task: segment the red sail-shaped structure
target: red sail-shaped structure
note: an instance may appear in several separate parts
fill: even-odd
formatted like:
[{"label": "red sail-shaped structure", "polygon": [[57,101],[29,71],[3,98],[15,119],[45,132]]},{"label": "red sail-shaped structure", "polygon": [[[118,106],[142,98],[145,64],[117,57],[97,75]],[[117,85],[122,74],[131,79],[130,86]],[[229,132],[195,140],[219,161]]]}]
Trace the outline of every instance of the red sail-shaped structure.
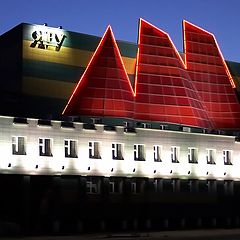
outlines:
[{"label": "red sail-shaped structure", "polygon": [[167,122],[207,128],[211,128],[211,123],[209,120],[199,95],[191,81],[190,77],[185,67],[185,65],[181,57],[175,47],[168,34],[142,19],[140,19],[138,48],[136,68],[135,87],[136,96],[135,99],[135,119],[153,121]]},{"label": "red sail-shaped structure", "polygon": [[185,60],[189,74],[197,90],[203,101],[209,117],[211,120],[215,128],[223,129],[232,128],[239,128],[240,118],[240,107],[235,90],[235,85],[213,34],[191,23],[184,21],[183,24],[184,37],[185,55]]},{"label": "red sail-shaped structure", "polygon": [[154,121],[206,128],[227,129],[239,129],[240,115],[240,107],[235,90],[234,82],[213,34],[206,31],[186,21],[183,22],[184,42],[184,60],[180,55],[168,34],[144,20],[140,18],[139,31],[138,50],[137,54],[134,91],[128,76],[117,44],[110,26],[108,27],[82,76],[72,94],[63,112],[64,115],[80,115],[125,118],[130,118],[139,121]]},{"label": "red sail-shaped structure", "polygon": [[109,26],[103,36],[85,71],[82,76],[77,85],[62,114],[69,115],[108,116],[114,117],[133,118],[133,113],[134,93],[123,63],[117,44],[110,26]]}]

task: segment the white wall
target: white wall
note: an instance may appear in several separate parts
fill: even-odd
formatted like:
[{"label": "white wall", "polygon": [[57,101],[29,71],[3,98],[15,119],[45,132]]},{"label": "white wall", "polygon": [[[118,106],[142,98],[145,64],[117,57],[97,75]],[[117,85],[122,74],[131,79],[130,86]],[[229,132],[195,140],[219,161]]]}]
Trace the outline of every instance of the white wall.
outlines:
[{"label": "white wall", "polygon": [[[137,128],[135,133],[124,133],[124,128],[120,126],[116,126],[116,132],[104,131],[103,125],[96,125],[96,130],[84,130],[82,123],[74,123],[75,129],[62,128],[60,121],[52,121],[52,126],[37,126],[38,119],[28,119],[28,124],[13,124],[13,118],[9,117],[0,117],[0,173],[43,174],[62,174],[85,175],[142,177],[159,178],[174,178],[227,179],[240,180],[240,150],[239,152],[240,144],[235,141],[235,137],[228,136],[192,133],[163,130]],[[26,155],[12,155],[12,136],[22,136],[26,137]],[[38,141],[39,137],[49,138],[53,139],[52,157],[47,157],[39,156],[39,150]],[[77,140],[78,144],[77,153],[79,158],[65,158],[64,153],[64,139],[70,139]],[[88,141],[99,141],[101,145],[101,159],[89,159]],[[124,143],[124,160],[112,160],[112,142]],[[133,144],[144,144],[146,151],[146,161],[134,161],[133,148]],[[188,163],[188,147],[194,147],[198,148],[198,163],[194,164]],[[161,145],[163,152],[163,158],[162,162],[154,162],[153,157],[153,145]],[[216,164],[207,164],[206,157],[206,148],[216,149]],[[172,163],[170,158],[171,154],[171,146],[180,146],[180,154],[179,163]],[[224,165],[222,153],[223,150],[229,150],[233,151],[232,165]]]}]

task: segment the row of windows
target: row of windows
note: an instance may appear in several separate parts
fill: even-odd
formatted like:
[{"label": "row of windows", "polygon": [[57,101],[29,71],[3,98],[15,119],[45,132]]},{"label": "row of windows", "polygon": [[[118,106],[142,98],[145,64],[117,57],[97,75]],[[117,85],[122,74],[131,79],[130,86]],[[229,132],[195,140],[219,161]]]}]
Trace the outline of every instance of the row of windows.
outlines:
[{"label": "row of windows", "polygon": [[[113,178],[112,180],[110,177],[108,184],[108,192],[111,193],[120,194],[124,192],[130,192],[135,194],[139,193],[143,193],[147,191],[154,192],[190,192],[195,193],[199,192],[212,193],[218,193],[233,194],[234,186],[232,181],[225,181],[207,180],[203,180],[191,179],[187,180],[177,179],[155,179],[151,182],[146,183],[146,181],[142,179],[134,179],[128,180]],[[99,178],[89,177],[88,176],[86,184],[86,192],[92,194],[99,194],[101,191],[103,182]]]},{"label": "row of windows", "polygon": [[[25,137],[19,136],[13,136],[12,139],[12,155],[26,155],[26,141]],[[39,156],[53,156],[52,151],[52,139],[48,138],[39,138]],[[65,139],[64,142],[65,157],[73,158],[77,158],[77,141],[70,139]],[[88,145],[89,147],[89,158],[97,159],[101,159],[101,149],[100,142],[94,141],[89,141]],[[133,148],[134,158],[135,161],[145,161],[146,157],[145,144],[134,144]],[[120,143],[112,143],[112,159],[117,160],[124,160],[124,144]],[[163,159],[163,153],[161,145],[153,145],[153,158],[155,162],[161,162]],[[198,163],[198,149],[190,147],[188,149],[188,159],[189,163]],[[180,151],[180,146],[171,146],[171,161],[174,163],[179,163]],[[215,164],[216,154],[216,149],[212,149],[208,148],[210,149],[206,149],[206,160],[208,164]],[[222,154],[224,163],[226,165],[232,164],[232,150],[223,150]]]}]

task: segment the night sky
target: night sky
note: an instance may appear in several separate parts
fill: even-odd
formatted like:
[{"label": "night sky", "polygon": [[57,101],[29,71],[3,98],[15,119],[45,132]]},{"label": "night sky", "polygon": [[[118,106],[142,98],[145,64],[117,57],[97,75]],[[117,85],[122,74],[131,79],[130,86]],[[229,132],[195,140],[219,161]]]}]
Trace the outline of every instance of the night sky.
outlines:
[{"label": "night sky", "polygon": [[217,40],[224,56],[228,60],[240,62],[240,0],[141,0],[120,0],[116,1],[112,0],[47,0],[36,1],[32,0],[8,0],[6,1],[1,1],[0,8],[0,34],[4,33],[16,25],[22,22],[37,24],[48,23],[48,26],[55,27],[62,26],[66,30],[85,33],[100,36],[101,37],[109,23],[112,27],[116,38],[122,40],[133,42],[137,43],[138,27],[138,20],[141,17],[165,31],[169,33],[178,50],[182,51],[183,47],[182,38],[182,20],[185,19],[215,34]]}]

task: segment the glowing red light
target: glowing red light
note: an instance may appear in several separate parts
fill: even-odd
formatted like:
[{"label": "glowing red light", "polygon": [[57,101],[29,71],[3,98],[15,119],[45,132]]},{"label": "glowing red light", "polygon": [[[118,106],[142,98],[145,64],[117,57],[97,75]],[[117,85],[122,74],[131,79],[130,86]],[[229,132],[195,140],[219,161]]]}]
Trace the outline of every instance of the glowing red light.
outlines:
[{"label": "glowing red light", "polygon": [[[138,36],[138,44],[136,60],[135,77],[134,87],[133,88],[128,75],[118,46],[113,33],[111,26],[108,26],[89,62],[84,72],[76,86],[66,106],[63,111],[63,114],[68,114],[76,107],[80,113],[86,113],[113,116],[119,116],[123,117],[125,113],[121,115],[120,111],[126,107],[127,117],[135,116],[138,120],[143,119],[153,120],[151,116],[157,121],[163,121],[198,126],[209,126],[214,123],[216,114],[207,108],[212,109],[213,104],[217,105],[226,104],[221,100],[209,101],[203,98],[201,87],[205,84],[197,81],[200,79],[194,77],[198,71],[200,72],[206,70],[203,74],[209,74],[205,77],[216,75],[215,70],[208,62],[202,64],[194,63],[194,57],[190,54],[189,49],[193,45],[189,45],[189,41],[186,28],[186,24],[191,26],[190,30],[197,29],[196,34],[202,35],[198,31],[210,36],[209,40],[214,47],[214,53],[217,57],[219,70],[224,77],[226,82],[230,82],[232,88],[236,88],[235,84],[215,37],[213,34],[187,21],[183,20],[183,32],[184,60],[180,55],[168,33],[158,28],[140,17],[139,23]],[[115,69],[120,70],[120,75],[115,75],[115,79],[119,79],[124,81],[122,87],[117,87],[110,97],[105,98],[107,90],[111,92],[110,88],[99,92],[95,85],[95,81],[90,83],[94,85],[82,85],[85,81],[93,76],[92,66],[100,66],[95,63],[94,59],[100,57],[102,48],[105,53],[109,53],[108,45],[104,45],[107,37],[111,40],[110,48],[117,61]],[[177,76],[180,82],[185,90],[186,96],[182,97],[179,87],[174,88],[174,83],[170,86],[166,86],[155,80],[160,78],[164,79],[164,74],[168,71],[168,76]],[[91,96],[91,89],[95,90],[95,96],[87,102],[89,107],[85,107],[85,99],[89,97],[85,93],[85,86]],[[153,42],[148,46],[148,40],[144,40],[149,36],[159,40],[159,46]],[[122,99],[111,97],[120,90],[125,90],[126,94],[121,95]],[[150,52],[149,56],[145,54],[146,46],[150,49],[157,49],[158,55]],[[147,58],[153,54],[158,61],[153,60],[153,65],[147,63],[146,59],[155,59]],[[145,79],[144,73],[148,78],[148,74],[156,77],[153,83]],[[178,100],[173,100],[169,94],[172,90],[174,95],[180,96]],[[161,50],[167,48],[172,56],[170,60],[168,55]],[[213,95],[211,91],[204,95],[211,99]],[[165,64],[164,59],[171,62],[174,66]],[[188,105],[184,102],[184,97],[189,98]],[[112,106],[116,107],[116,112],[111,115],[115,110],[110,107]],[[111,65],[106,65],[105,69],[111,68]],[[147,93],[152,97],[150,102]],[[83,104],[77,107],[78,101]],[[101,89],[105,89],[105,85],[101,85]],[[196,41],[196,48],[198,48],[198,42]],[[198,49],[195,54],[198,56]],[[173,77],[170,81],[175,81]],[[196,95],[194,99],[192,93]],[[237,104],[234,99],[233,104]],[[231,119],[236,119],[234,115]],[[161,40],[166,41],[162,44]],[[215,126],[224,126],[220,124]],[[111,78],[107,78],[107,82]],[[155,87],[159,84],[159,88]],[[80,98],[83,97],[83,102]],[[163,96],[165,100],[162,101]],[[153,36],[150,35],[154,32]]]},{"label": "glowing red light", "polygon": [[[96,56],[98,56],[98,55],[102,48],[107,36],[109,37],[109,33],[111,35],[112,43],[117,55],[116,58],[120,60],[121,67],[123,70],[123,74],[124,74],[123,78],[127,80],[129,89],[131,92],[132,96],[134,96],[135,95],[129,78],[124,64],[121,56],[120,51],[116,42],[114,35],[112,31],[111,26],[108,26],[96,49],[89,62],[84,72],[74,90],[65,108],[64,109],[62,114],[66,114],[70,109],[70,113],[71,111],[74,107],[73,107],[75,99],[79,94],[79,90],[83,84],[87,79],[89,75],[88,73],[89,73],[93,70],[89,70],[94,66],[93,62]],[[116,100],[115,102],[115,106],[122,106]]]},{"label": "glowing red light", "polygon": [[69,105],[72,100],[72,99],[75,94],[75,93],[82,83],[84,78],[85,78],[85,76],[88,71],[89,67],[90,67],[95,56],[98,52],[100,47],[101,47],[102,43],[106,36],[107,32],[111,29],[110,25],[109,25],[106,30],[98,45],[89,62],[84,72],[81,77],[72,94],[71,95],[70,99],[69,100],[62,113],[63,114],[64,114]]},{"label": "glowing red light", "polygon": [[199,29],[209,35],[213,37],[214,43],[215,43],[219,54],[227,75],[232,86],[232,88],[236,88],[236,86],[231,75],[231,74],[225,61],[222,53],[216,39],[214,34],[198,26],[194,25],[194,24],[189,22],[185,20],[183,20],[183,37],[185,57],[185,62],[187,66],[187,46],[188,48],[186,41],[186,36],[185,25],[188,24],[193,27],[197,29]]}]

